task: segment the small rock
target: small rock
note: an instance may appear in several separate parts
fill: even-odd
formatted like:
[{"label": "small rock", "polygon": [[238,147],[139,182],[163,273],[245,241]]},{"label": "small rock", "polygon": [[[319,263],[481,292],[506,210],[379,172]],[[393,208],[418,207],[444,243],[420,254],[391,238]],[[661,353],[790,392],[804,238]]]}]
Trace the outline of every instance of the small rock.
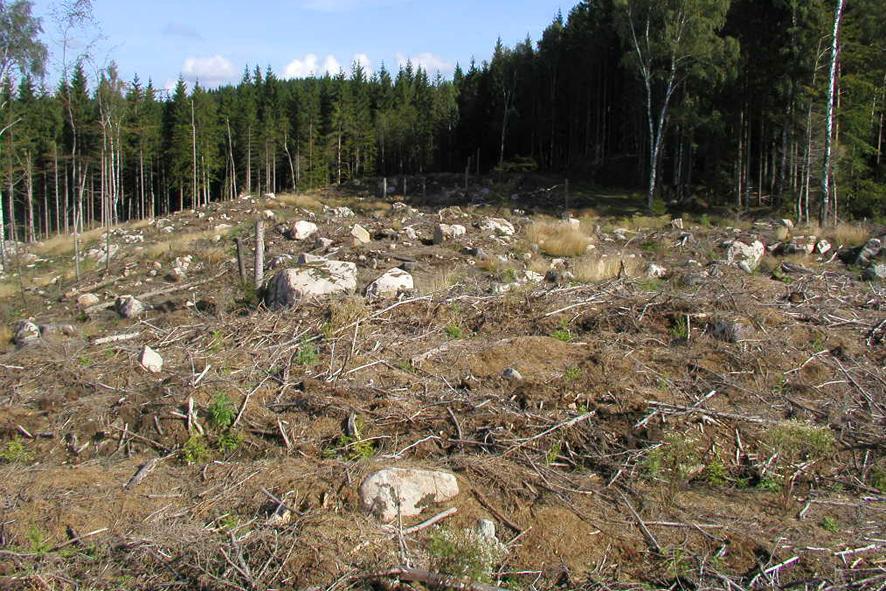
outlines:
[{"label": "small rock", "polygon": [[751,273],[756,270],[766,250],[764,244],[758,240],[749,245],[737,240],[729,245],[727,252],[727,262],[730,264],[735,264],[741,268],[747,273]]},{"label": "small rock", "polygon": [[513,381],[522,381],[523,377],[517,369],[508,367],[502,373],[502,378],[506,380]]},{"label": "small rock", "polygon": [[351,232],[351,236],[353,237],[356,244],[366,244],[370,243],[372,239],[370,234],[365,228],[358,224],[355,224]]},{"label": "small rock", "polygon": [[409,226],[403,228],[403,232],[407,239],[414,241],[418,240],[418,235],[415,229]]},{"label": "small rock", "polygon": [[272,210],[267,209],[263,210],[262,215],[265,220],[272,221],[276,219],[276,215],[275,214]]},{"label": "small rock", "polygon": [[879,281],[886,280],[886,264],[878,263],[879,264],[874,264],[867,268],[864,273],[863,278],[868,281]]},{"label": "small rock", "polygon": [[73,325],[65,323],[51,323],[49,324],[42,324],[38,325],[39,330],[42,337],[46,338],[57,335],[62,335],[72,337],[77,335],[77,331]]},{"label": "small rock", "polygon": [[466,229],[463,225],[455,224],[450,225],[446,224],[438,224],[435,226],[433,244],[441,244],[447,240],[466,235]]},{"label": "small rock", "polygon": [[815,246],[815,250],[819,255],[823,255],[827,253],[832,249],[832,246],[827,240],[823,239],[817,242]]},{"label": "small rock", "polygon": [[881,240],[877,238],[872,238],[862,247],[856,256],[855,264],[859,266],[866,267],[870,265],[879,255],[882,248]]},{"label": "small rock", "polygon": [[321,256],[308,253],[301,253],[297,258],[297,264],[302,265],[306,265],[318,263],[322,263],[327,261],[326,257]]},{"label": "small rock", "polygon": [[502,218],[487,218],[480,222],[480,229],[487,232],[491,232],[496,235],[503,236],[513,236],[516,231],[513,225],[509,221]]},{"label": "small rock", "polygon": [[84,293],[77,298],[77,303],[80,308],[87,308],[96,305],[100,302],[100,298],[94,294],[90,293]]},{"label": "small rock", "polygon": [[709,324],[708,331],[713,337],[726,342],[735,343],[749,339],[753,334],[753,328],[745,323],[736,320],[720,319],[716,319]]},{"label": "small rock", "polygon": [[497,543],[498,541],[496,534],[496,526],[494,521],[487,519],[479,519],[475,528],[475,529],[479,535],[488,540]]},{"label": "small rock", "polygon": [[366,291],[366,296],[371,299],[395,297],[400,293],[404,291],[410,291],[414,289],[414,281],[412,275],[403,269],[395,268],[388,271],[369,285]]},{"label": "small rock", "polygon": [[418,270],[419,266],[418,261],[405,261],[401,263],[400,268],[407,272],[412,273]]},{"label": "small rock", "polygon": [[350,208],[342,206],[343,207],[336,207],[331,210],[333,217],[340,218],[350,218],[355,216],[355,214]]},{"label": "small rock", "polygon": [[781,219],[780,222],[781,225],[789,230],[793,229],[794,227],[794,223],[789,219]]},{"label": "small rock", "polygon": [[34,343],[40,340],[41,334],[38,326],[34,323],[28,320],[20,320],[15,327],[13,342],[19,347],[23,347]]},{"label": "small rock", "polygon": [[363,482],[360,488],[361,505],[366,512],[374,515],[383,522],[391,522],[400,515],[406,518],[419,516],[428,505],[445,502],[459,495],[459,487],[455,476],[446,472],[404,468],[386,468],[370,474]]},{"label": "small rock", "polygon": [[124,318],[131,319],[141,315],[145,310],[144,304],[129,294],[117,298],[115,302],[115,309],[120,316]]},{"label": "small rock", "polygon": [[304,241],[318,232],[318,227],[315,223],[303,220],[297,221],[299,222],[294,223],[290,231],[289,239],[299,241]]},{"label": "small rock", "polygon": [[664,278],[668,272],[667,268],[653,263],[647,267],[646,274],[647,278]]},{"label": "small rock", "polygon": [[142,350],[140,357],[140,364],[148,371],[152,373],[159,373],[162,371],[164,360],[159,354],[148,346],[145,346]]}]

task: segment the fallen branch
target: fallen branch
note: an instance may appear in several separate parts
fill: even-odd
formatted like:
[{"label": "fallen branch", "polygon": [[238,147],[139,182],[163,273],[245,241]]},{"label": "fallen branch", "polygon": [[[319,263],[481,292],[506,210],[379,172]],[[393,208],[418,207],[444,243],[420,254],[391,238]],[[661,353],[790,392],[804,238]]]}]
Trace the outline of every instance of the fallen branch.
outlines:
[{"label": "fallen branch", "polygon": [[140,331],[135,331],[137,332],[110,336],[97,339],[93,341],[93,345],[101,345],[111,343],[127,341],[135,339],[140,336]]},{"label": "fallen branch", "polygon": [[464,580],[453,577],[427,571],[402,567],[397,567],[388,570],[369,574],[357,578],[368,579],[396,578],[404,581],[417,582],[441,589],[460,591],[506,591],[504,588],[468,580]]},{"label": "fallen branch", "polygon": [[595,415],[595,412],[590,412],[578,416],[566,421],[559,423],[540,433],[534,436],[521,440],[521,442],[505,451],[502,455],[502,457],[506,457],[511,453],[523,447],[532,442],[560,429],[570,427],[586,420]]},{"label": "fallen branch", "polygon": [[[156,290],[133,296],[139,300],[144,300],[159,296],[189,289],[211,282],[225,275],[228,271],[227,269],[209,278],[195,282]],[[109,301],[92,306],[83,311],[88,315],[93,314],[114,306],[117,301]]]},{"label": "fallen branch", "polygon": [[524,529],[517,524],[502,513],[478,490],[473,490],[473,493],[478,502],[492,514],[497,519],[519,534],[523,533]]},{"label": "fallen branch", "polygon": [[427,528],[455,514],[457,511],[457,507],[452,507],[418,524],[407,528],[403,530],[403,534],[412,534]]}]

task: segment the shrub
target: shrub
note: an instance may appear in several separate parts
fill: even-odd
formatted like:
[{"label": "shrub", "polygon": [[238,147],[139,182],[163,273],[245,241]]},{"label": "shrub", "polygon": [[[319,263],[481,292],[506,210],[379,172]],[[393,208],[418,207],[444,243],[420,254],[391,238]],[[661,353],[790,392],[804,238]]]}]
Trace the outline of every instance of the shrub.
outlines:
[{"label": "shrub", "polygon": [[208,408],[208,417],[210,425],[217,429],[227,429],[232,425],[236,417],[237,410],[233,402],[226,393],[217,393]]},{"label": "shrub", "polygon": [[705,478],[710,485],[715,486],[721,486],[725,484],[727,480],[728,474],[727,468],[718,455],[714,458],[705,468],[704,473]]},{"label": "shrub", "polygon": [[840,529],[839,524],[835,518],[829,516],[825,516],[821,521],[820,526],[827,531],[831,533],[837,533]]},{"label": "shrub", "polygon": [[459,324],[452,322],[447,325],[444,330],[447,336],[451,339],[455,340],[463,338],[463,330]]},{"label": "shrub", "polygon": [[7,442],[5,446],[0,451],[0,460],[4,463],[28,463],[31,459],[31,454],[25,445],[21,438],[17,437],[12,440]]},{"label": "shrub", "polygon": [[300,345],[298,353],[295,358],[296,364],[306,367],[314,366],[318,363],[319,355],[316,346],[312,341],[305,339]]},{"label": "shrub", "polygon": [[494,568],[504,558],[506,551],[502,544],[495,539],[491,539],[476,531],[468,529],[458,530],[440,528],[431,534],[427,548],[435,571],[447,576],[484,583],[490,582]]},{"label": "shrub", "polygon": [[236,450],[242,444],[242,436],[237,433],[230,431],[226,431],[219,435],[216,441],[216,445],[219,450],[224,453],[230,453]]},{"label": "shrub", "polygon": [[644,471],[652,478],[661,480],[673,486],[684,486],[700,464],[697,441],[689,436],[680,434],[668,434],[662,444],[649,452],[643,464]]},{"label": "shrub", "polygon": [[210,451],[205,442],[203,437],[195,434],[190,437],[185,443],[182,448],[182,458],[185,463],[192,464],[202,463],[208,460],[210,456]]}]

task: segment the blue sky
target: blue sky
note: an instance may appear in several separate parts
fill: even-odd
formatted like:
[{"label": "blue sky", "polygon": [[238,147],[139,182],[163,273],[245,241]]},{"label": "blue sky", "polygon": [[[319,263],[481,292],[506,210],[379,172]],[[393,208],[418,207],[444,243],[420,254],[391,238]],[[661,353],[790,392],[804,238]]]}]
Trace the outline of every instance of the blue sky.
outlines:
[{"label": "blue sky", "polygon": [[[239,79],[246,64],[270,65],[280,77],[296,77],[348,68],[356,58],[375,71],[383,61],[392,70],[407,59],[448,76],[457,62],[467,64],[473,55],[479,62],[489,57],[497,36],[510,46],[530,35],[535,41],[561,8],[565,16],[577,0],[263,0],[242,1],[230,0],[94,0],[94,13],[102,35],[92,52],[99,67],[114,60],[126,80],[138,73],[143,81],[150,77],[158,87],[169,86],[181,73],[189,82],[198,77],[203,84],[212,86]],[[43,16],[47,43],[56,51],[59,37],[50,16],[54,0],[34,0],[36,15]]]}]

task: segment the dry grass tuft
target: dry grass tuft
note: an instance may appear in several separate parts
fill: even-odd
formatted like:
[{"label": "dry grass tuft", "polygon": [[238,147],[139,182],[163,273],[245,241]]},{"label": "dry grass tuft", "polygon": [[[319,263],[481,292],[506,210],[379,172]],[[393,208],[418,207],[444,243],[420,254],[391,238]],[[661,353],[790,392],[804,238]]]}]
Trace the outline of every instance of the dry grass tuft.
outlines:
[{"label": "dry grass tuft", "polygon": [[[144,256],[154,259],[165,255],[174,256],[178,256],[184,254],[192,254],[192,252],[194,244],[202,240],[213,240],[215,236],[225,236],[231,233],[234,228],[226,228],[219,230],[214,229],[187,233],[175,236],[169,240],[157,242],[152,244],[146,245],[142,251]],[[201,253],[193,253],[199,255]]]},{"label": "dry grass tuft", "polygon": [[12,297],[20,294],[20,290],[18,285],[10,282],[0,283],[0,299],[4,299]]},{"label": "dry grass tuft", "polygon": [[636,276],[640,267],[637,258],[604,257],[585,256],[572,262],[571,270],[578,281],[590,283],[609,280],[618,277],[623,262],[626,276]]},{"label": "dry grass tuft", "polygon": [[11,329],[7,325],[3,324],[4,325],[0,325],[0,350],[11,344],[13,338],[13,334]]},{"label": "dry grass tuft", "polygon": [[328,315],[330,327],[334,330],[338,330],[364,318],[369,315],[369,310],[363,297],[355,296],[350,296],[341,300],[330,302]]},{"label": "dry grass tuft", "polygon": [[538,244],[542,251],[551,256],[579,256],[585,253],[592,240],[582,231],[567,223],[559,222],[537,222],[530,225],[526,230],[527,239],[532,243]]},{"label": "dry grass tuft", "polygon": [[452,268],[441,268],[436,270],[434,274],[421,276],[416,277],[416,288],[418,293],[422,295],[427,295],[447,290],[460,281],[461,275]]},{"label": "dry grass tuft", "polygon": [[865,225],[848,223],[844,222],[839,224],[825,233],[829,240],[837,245],[852,246],[860,246],[867,242],[870,236],[870,231]]},{"label": "dry grass tuft", "polygon": [[[75,248],[74,237],[70,235],[66,236],[60,235],[45,240],[35,245],[33,249],[34,252],[45,256],[57,256],[69,254],[73,254]],[[103,228],[97,228],[84,232],[80,236],[80,248],[83,249],[89,244],[97,240],[101,239],[105,231]]]},{"label": "dry grass tuft", "polygon": [[789,240],[791,237],[791,232],[788,228],[784,227],[779,227],[776,231],[776,240],[783,242]]},{"label": "dry grass tuft", "polygon": [[232,256],[228,249],[222,246],[210,246],[212,247],[202,248],[196,252],[197,258],[202,260],[211,265],[217,265],[227,260]]},{"label": "dry grass tuft", "polygon": [[269,209],[276,209],[285,206],[297,207],[314,211],[323,209],[323,203],[314,196],[306,194],[282,194],[277,196],[275,200],[269,200],[265,203],[265,207]]}]

